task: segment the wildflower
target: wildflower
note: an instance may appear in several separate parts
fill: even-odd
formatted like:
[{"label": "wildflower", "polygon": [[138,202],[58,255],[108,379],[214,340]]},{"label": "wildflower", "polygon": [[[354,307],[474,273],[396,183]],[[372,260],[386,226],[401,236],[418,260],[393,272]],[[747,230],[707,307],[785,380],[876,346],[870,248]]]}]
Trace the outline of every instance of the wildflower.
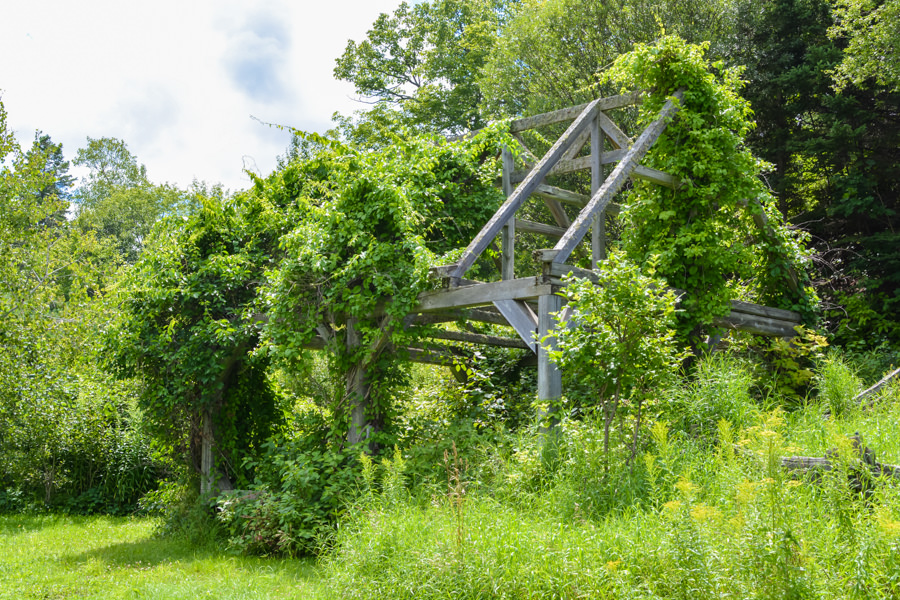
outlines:
[{"label": "wildflower", "polygon": [[691,509],[691,517],[695,522],[702,523],[709,520],[718,520],[721,516],[721,514],[717,508],[702,504],[698,504]]}]

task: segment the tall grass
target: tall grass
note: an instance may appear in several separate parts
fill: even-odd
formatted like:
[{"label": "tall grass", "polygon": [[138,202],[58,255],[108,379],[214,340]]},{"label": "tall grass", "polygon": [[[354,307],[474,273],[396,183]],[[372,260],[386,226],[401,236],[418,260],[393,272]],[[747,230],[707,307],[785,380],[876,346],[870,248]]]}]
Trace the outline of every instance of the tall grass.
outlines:
[{"label": "tall grass", "polygon": [[[381,500],[377,485],[367,486],[366,499],[347,515],[321,565],[324,584],[336,598],[900,598],[900,486],[894,481],[879,481],[864,494],[854,487],[853,465],[836,459],[836,469],[817,479],[793,479],[780,467],[782,455],[824,455],[829,448],[848,448],[848,435],[859,432],[881,461],[900,464],[900,393],[886,391],[871,408],[852,406],[848,401],[857,383],[847,365],[834,358],[820,365],[817,379],[823,406],[813,401],[793,413],[761,409],[752,397],[753,379],[742,364],[719,356],[704,363],[690,384],[669,393],[673,403],[660,416],[684,415],[681,421],[656,420],[642,458],[632,466],[603,471],[601,430],[589,420],[565,422],[555,444],[519,439],[489,486],[470,485],[461,504],[460,459],[447,461],[448,483],[421,493]],[[827,404],[831,417],[822,418]]]}]

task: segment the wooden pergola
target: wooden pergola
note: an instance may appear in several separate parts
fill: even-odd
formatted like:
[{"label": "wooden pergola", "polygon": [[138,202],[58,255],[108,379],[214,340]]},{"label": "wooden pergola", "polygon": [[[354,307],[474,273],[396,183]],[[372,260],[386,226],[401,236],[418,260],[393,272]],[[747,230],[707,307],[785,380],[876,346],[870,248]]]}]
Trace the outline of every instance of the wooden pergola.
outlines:
[{"label": "wooden pergola", "polygon": [[[429,334],[432,339],[527,349],[537,357],[538,401],[549,402],[562,396],[562,375],[536,340],[550,333],[556,322],[552,314],[562,310],[562,277],[569,273],[597,280],[593,272],[567,263],[575,251],[590,255],[592,268],[606,257],[606,214],[615,214],[620,208],[611,201],[630,179],[641,179],[674,189],[679,184],[674,176],[639,164],[679,109],[680,91],[663,106],[657,118],[633,140],[610,117],[606,112],[642,103],[640,92],[597,99],[589,103],[512,121],[509,130],[525,147],[521,132],[571,122],[550,149],[539,159],[532,154],[525,170],[516,170],[511,152],[503,151],[502,187],[507,199],[470,243],[456,263],[434,268],[431,274],[442,282],[440,289],[421,293],[419,302],[407,321],[409,325],[465,320],[492,323],[510,328],[509,337],[443,330]],[[718,326],[769,336],[792,336],[801,319],[798,313],[733,300],[730,314],[714,322]],[[556,241],[554,247],[535,251],[541,272],[525,274],[517,272],[515,261],[517,233],[538,234]],[[354,404],[350,443],[367,438],[366,400],[368,392],[364,373],[354,372],[347,382],[347,394],[359,400]],[[492,282],[466,279],[467,272],[499,236],[500,240],[500,278]],[[545,184],[548,176],[590,169],[591,196]],[[552,216],[553,223],[537,222],[519,217],[522,208],[531,197],[542,201]],[[442,350],[409,349],[410,360],[446,364],[448,354]],[[756,225],[765,231],[768,226],[763,215],[753,215]],[[577,209],[577,216],[570,218],[565,206]],[[787,285],[797,286],[795,274]],[[615,165],[608,174],[603,173],[607,165]]]}]

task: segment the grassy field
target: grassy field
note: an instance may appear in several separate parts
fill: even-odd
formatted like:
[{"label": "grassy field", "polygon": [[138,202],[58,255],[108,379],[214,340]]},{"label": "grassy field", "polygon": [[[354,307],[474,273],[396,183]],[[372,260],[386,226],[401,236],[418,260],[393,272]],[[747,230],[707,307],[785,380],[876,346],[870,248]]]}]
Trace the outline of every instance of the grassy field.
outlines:
[{"label": "grassy field", "polygon": [[0,520],[0,599],[66,599],[70,598],[123,599],[220,599],[305,598],[328,597],[320,595],[313,563],[308,561],[236,557],[212,549],[198,550],[173,540],[153,536],[156,520],[144,518],[76,517],[60,516],[2,516]]},{"label": "grassy field", "polygon": [[[791,599],[900,599],[900,481],[890,478],[864,479],[849,437],[858,432],[882,463],[900,464],[900,382],[863,405],[847,402],[861,385],[836,363],[821,366],[818,398],[787,411],[762,405],[751,395],[752,379],[739,361],[716,360],[699,370],[697,377],[671,394],[675,409],[649,426],[647,444],[632,466],[625,465],[629,447],[620,443],[608,471],[601,428],[590,420],[564,419],[551,446],[533,432],[494,438],[445,437],[428,443],[464,444],[459,457],[446,456],[436,477],[425,477],[430,461],[404,451],[364,468],[358,492],[347,494],[344,513],[319,560],[239,557],[213,545],[198,546],[155,534],[159,521],[148,518],[79,517],[28,515],[0,516],[0,598],[310,598],[411,599],[551,598],[686,599],[726,598]],[[782,468],[781,458],[794,455],[831,457],[835,469],[818,477],[795,477]]]}]

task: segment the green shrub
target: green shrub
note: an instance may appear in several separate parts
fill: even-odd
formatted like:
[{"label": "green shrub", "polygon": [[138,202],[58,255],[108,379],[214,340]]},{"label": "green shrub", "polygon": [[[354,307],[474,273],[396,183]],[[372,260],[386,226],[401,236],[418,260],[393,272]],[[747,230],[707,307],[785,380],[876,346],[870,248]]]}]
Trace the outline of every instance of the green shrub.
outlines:
[{"label": "green shrub", "polygon": [[225,493],[216,499],[217,520],[227,531],[229,547],[240,553],[269,555],[274,554],[294,556],[314,553],[322,547],[339,515],[356,489],[357,459],[353,451],[316,447],[312,441],[313,437],[300,434],[293,437],[277,435],[264,442],[259,459],[244,465],[256,472],[256,478],[250,489]]},{"label": "green shrub", "polygon": [[744,361],[724,353],[716,353],[705,356],[698,361],[690,380],[681,385],[672,386],[664,409],[665,418],[674,429],[683,431],[695,437],[712,442],[719,427],[719,421],[724,419],[737,428],[747,427],[758,419],[759,409],[751,393],[754,381],[750,367]]},{"label": "green shrub", "polygon": [[833,351],[818,363],[814,380],[814,384],[818,394],[819,403],[834,415],[839,415],[851,407],[850,402],[862,389],[862,383],[851,366],[840,353]]}]

